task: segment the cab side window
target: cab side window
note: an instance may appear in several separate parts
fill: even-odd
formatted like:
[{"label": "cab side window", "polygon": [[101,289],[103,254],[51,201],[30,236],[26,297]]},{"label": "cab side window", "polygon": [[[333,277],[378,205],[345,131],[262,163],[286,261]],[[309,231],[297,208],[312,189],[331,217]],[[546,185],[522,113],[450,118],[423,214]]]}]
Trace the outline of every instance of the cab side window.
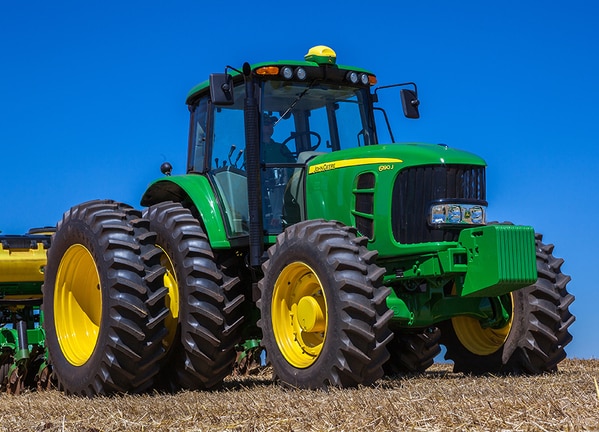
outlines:
[{"label": "cab side window", "polygon": [[206,140],[208,100],[206,96],[205,98],[201,99],[197,105],[192,108],[191,116],[189,140],[189,161],[188,172],[202,172],[205,170]]},{"label": "cab side window", "polygon": [[214,110],[213,145],[212,158],[209,165],[214,169],[230,167],[234,167],[240,169],[245,169],[245,159],[244,155],[245,145],[244,120],[244,113],[243,109],[235,109],[235,107],[219,107]]},{"label": "cab side window", "polygon": [[[215,107],[212,113],[213,134],[211,138],[212,148],[211,156],[208,162],[210,169],[210,176],[219,196],[221,203],[220,210],[223,215],[229,237],[236,237],[248,235],[249,229],[249,215],[247,189],[247,180],[245,162],[245,138],[243,105],[239,106]],[[239,99],[242,103],[244,99]]]}]

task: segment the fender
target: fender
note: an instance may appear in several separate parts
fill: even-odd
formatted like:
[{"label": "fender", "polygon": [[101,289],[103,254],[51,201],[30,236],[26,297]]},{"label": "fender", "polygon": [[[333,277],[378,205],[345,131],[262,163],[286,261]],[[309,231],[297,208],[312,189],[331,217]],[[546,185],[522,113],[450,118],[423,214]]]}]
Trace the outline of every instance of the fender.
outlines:
[{"label": "fender", "polygon": [[140,204],[143,206],[150,206],[157,203],[170,200],[184,203],[189,200],[197,211],[200,219],[205,229],[211,245],[215,249],[231,247],[223,221],[224,219],[220,214],[219,205],[213,188],[208,179],[204,176],[193,174],[188,175],[170,176],[158,180],[151,183],[143,195]]}]

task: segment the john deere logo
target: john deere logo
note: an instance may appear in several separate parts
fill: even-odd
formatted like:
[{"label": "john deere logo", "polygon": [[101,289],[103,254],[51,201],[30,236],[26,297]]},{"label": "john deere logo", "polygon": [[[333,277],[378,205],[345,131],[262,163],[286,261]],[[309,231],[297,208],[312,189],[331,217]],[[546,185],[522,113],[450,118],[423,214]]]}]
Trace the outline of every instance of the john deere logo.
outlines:
[{"label": "john deere logo", "polygon": [[322,164],[314,166],[314,171],[312,172],[316,173],[330,170],[335,169],[335,163],[325,163],[323,164]]},{"label": "john deere logo", "polygon": [[359,158],[355,159],[343,160],[318,164],[309,167],[308,174],[313,174],[341,168],[374,164],[379,164],[378,172],[394,169],[394,164],[404,162],[400,159],[392,158]]}]

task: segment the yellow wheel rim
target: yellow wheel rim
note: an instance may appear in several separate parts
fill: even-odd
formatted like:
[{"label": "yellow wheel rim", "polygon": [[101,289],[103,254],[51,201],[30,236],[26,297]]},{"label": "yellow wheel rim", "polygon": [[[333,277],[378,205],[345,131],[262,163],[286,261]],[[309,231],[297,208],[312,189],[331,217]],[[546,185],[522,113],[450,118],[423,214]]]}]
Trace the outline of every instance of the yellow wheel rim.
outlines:
[{"label": "yellow wheel rim", "polygon": [[79,243],[68,248],[60,261],[54,289],[54,319],[58,342],[63,354],[68,362],[75,366],[80,366],[86,363],[92,355],[96,346],[100,329],[102,313],[102,292],[100,280],[95,261],[88,249]]},{"label": "yellow wheel rim", "polygon": [[172,261],[167,253],[159,246],[163,250],[163,254],[161,258],[161,265],[165,268],[166,272],[163,280],[164,284],[168,291],[165,301],[169,312],[165,320],[165,325],[168,331],[167,335],[163,340],[163,344],[168,350],[172,345],[176,336],[179,317],[179,291],[178,284]]},{"label": "yellow wheel rim", "polygon": [[511,306],[511,310],[509,322],[504,326],[500,328],[482,328],[478,319],[466,316],[460,316],[452,318],[452,324],[458,338],[464,347],[474,354],[483,356],[492,354],[501,348],[506,341],[512,328],[514,312],[513,305],[513,298],[510,293]]},{"label": "yellow wheel rim", "polygon": [[285,359],[293,366],[299,368],[306,368],[312,365],[318,358],[322,350],[326,336],[328,319],[327,314],[327,302],[321,282],[311,267],[301,262],[294,262],[284,268],[275,283],[272,301],[272,326],[275,339],[280,350]]}]

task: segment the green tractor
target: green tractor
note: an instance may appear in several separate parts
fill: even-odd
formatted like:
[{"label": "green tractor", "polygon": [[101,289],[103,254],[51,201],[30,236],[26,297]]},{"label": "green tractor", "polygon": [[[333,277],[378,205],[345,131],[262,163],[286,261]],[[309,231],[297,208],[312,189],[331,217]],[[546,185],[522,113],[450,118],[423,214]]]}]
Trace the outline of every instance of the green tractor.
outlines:
[{"label": "green tractor", "polygon": [[407,83],[375,88],[376,76],[367,70],[337,64],[335,51],[325,46],[311,48],[303,61],[277,61],[226,68],[190,90],[186,100],[190,112],[187,175],[172,175],[170,163],[160,167],[165,176],[150,184],[141,199],[142,211],[112,200],[89,201],[69,209],[58,224],[48,256],[43,308],[50,361],[60,388],[69,393],[86,395],[153,390],[212,389],[233,371],[241,347],[261,345],[278,382],[298,388],[347,387],[372,384],[385,374],[420,373],[427,369],[444,347],[456,370],[468,373],[541,373],[556,370],[571,339],[569,327],[575,319],[568,309],[574,298],[567,290],[568,277],[560,271],[562,261],[531,227],[488,222],[484,159],[443,145],[379,143],[379,127],[390,129],[385,111],[376,107],[379,92],[397,88],[406,118],[419,118],[416,85]]},{"label": "green tractor", "polygon": [[42,298],[42,286],[46,261],[46,252],[49,247],[53,228],[31,229],[26,235],[0,235],[0,391],[17,394],[26,388],[36,387],[40,389],[48,388],[50,384],[50,368],[46,361],[45,335],[41,310]]}]

